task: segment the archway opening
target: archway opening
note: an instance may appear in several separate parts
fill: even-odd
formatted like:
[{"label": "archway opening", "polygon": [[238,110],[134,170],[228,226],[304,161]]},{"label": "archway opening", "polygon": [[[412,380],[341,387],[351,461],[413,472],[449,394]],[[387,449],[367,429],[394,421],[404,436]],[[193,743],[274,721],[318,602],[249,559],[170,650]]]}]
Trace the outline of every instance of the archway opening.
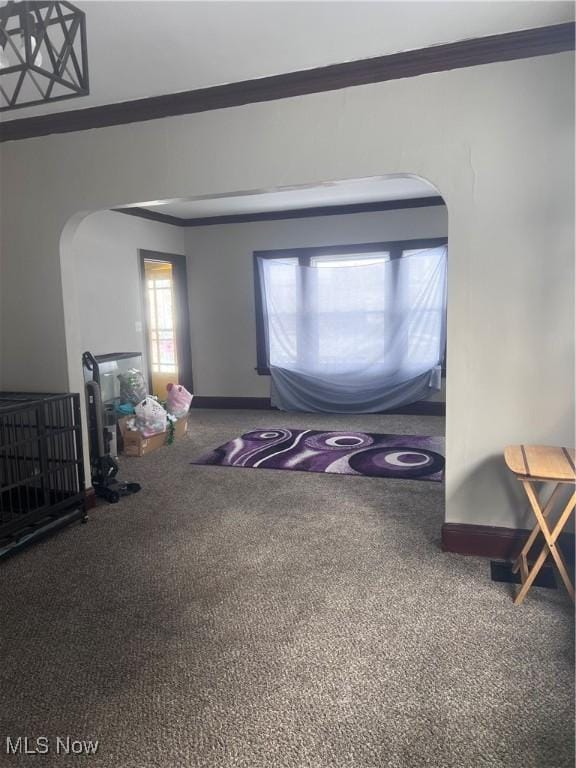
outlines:
[{"label": "archway opening", "polygon": [[[62,247],[74,256],[63,271],[67,324],[67,344],[71,389],[83,389],[81,355],[87,349],[97,355],[137,352],[151,392],[163,396],[151,383],[163,365],[176,373],[178,361],[175,315],[166,327],[166,310],[157,306],[152,314],[143,285],[144,253],[160,263],[170,258],[185,265],[189,350],[194,375],[186,383],[195,393],[194,407],[298,410],[346,415],[373,414],[395,420],[394,431],[405,427],[408,433],[443,437],[447,375],[445,273],[435,271],[435,280],[419,274],[418,257],[435,250],[435,267],[443,261],[437,250],[447,245],[448,221],[446,203],[432,184],[416,175],[391,175],[230,194],[140,202],[75,217],[63,234]],[[338,408],[324,390],[296,405],[280,390],[269,367],[278,368],[278,354],[283,351],[291,369],[309,376],[325,365],[328,380],[341,364],[346,370],[374,365],[382,367],[382,397]],[[292,294],[292,307],[279,307],[273,319],[264,307],[290,271],[298,282],[315,267],[314,284]],[[299,265],[276,271],[279,286],[263,286],[263,270],[256,260],[264,254],[275,264],[295,258]],[[429,368],[415,358],[435,346],[442,350]],[[357,286],[348,306],[346,286],[353,279]],[[323,398],[327,401],[318,409],[309,405]],[[302,305],[313,293],[316,299],[307,307]],[[157,324],[162,312],[165,325]],[[306,360],[312,367],[301,371]],[[350,392],[358,388],[352,379]]]}]

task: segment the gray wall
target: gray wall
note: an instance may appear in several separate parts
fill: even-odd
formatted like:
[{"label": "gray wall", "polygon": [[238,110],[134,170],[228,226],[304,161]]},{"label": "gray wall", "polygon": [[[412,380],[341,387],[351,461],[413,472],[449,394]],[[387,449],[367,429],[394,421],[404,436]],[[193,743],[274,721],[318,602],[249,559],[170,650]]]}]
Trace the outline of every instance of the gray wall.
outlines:
[{"label": "gray wall", "polygon": [[7,388],[82,389],[72,236],[87,212],[143,200],[217,195],[379,175],[413,173],[432,181],[448,204],[449,225],[446,520],[523,527],[531,520],[519,488],[504,469],[501,451],[507,443],[526,442],[568,445],[574,443],[574,55],[566,53],[498,63],[223,110],[3,144],[1,152],[2,258],[2,383]]},{"label": "gray wall", "polygon": [[195,393],[200,395],[225,396],[265,397],[270,395],[270,378],[256,374],[256,337],[253,268],[253,251],[310,246],[350,244],[416,238],[448,236],[447,212],[445,206],[374,213],[192,228],[185,230],[192,320],[192,355]]},{"label": "gray wall", "polygon": [[184,236],[181,228],[108,211],[91,214],[81,222],[74,239],[76,294],[79,310],[79,333],[83,349],[99,354],[121,351],[135,351],[145,353],[146,343],[143,331],[143,311],[141,299],[139,248],[174,254],[184,254]]}]

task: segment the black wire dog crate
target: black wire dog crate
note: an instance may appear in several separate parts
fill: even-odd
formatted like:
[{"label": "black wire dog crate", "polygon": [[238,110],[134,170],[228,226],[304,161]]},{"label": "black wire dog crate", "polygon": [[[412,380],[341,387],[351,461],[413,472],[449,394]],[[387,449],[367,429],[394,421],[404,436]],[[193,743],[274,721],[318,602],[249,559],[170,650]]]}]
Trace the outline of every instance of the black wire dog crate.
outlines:
[{"label": "black wire dog crate", "polygon": [[0,549],[51,524],[76,510],[85,516],[85,482],[82,447],[80,398],[78,394],[47,394],[0,392]]}]

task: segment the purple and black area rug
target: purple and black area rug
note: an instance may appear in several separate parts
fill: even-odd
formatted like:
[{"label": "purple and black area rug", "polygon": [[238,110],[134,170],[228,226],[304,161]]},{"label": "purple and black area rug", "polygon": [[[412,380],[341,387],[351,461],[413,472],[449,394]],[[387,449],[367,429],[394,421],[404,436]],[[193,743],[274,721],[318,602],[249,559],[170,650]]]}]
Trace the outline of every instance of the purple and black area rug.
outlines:
[{"label": "purple and black area rug", "polygon": [[373,477],[441,481],[445,462],[443,454],[444,438],[434,436],[393,435],[343,431],[333,432],[279,428],[270,428],[247,432],[195,460],[191,464],[305,471],[369,476]]}]

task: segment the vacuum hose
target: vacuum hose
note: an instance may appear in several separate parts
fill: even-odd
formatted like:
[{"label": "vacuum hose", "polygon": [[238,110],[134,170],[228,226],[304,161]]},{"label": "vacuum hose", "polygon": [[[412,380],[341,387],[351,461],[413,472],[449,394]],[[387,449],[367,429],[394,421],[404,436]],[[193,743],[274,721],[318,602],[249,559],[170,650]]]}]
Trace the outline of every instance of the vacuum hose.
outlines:
[{"label": "vacuum hose", "polygon": [[101,392],[99,384],[95,381],[90,381],[86,383],[86,389],[88,398],[92,400],[94,423],[94,430],[97,453],[97,457],[102,459],[106,454],[104,440]]}]

